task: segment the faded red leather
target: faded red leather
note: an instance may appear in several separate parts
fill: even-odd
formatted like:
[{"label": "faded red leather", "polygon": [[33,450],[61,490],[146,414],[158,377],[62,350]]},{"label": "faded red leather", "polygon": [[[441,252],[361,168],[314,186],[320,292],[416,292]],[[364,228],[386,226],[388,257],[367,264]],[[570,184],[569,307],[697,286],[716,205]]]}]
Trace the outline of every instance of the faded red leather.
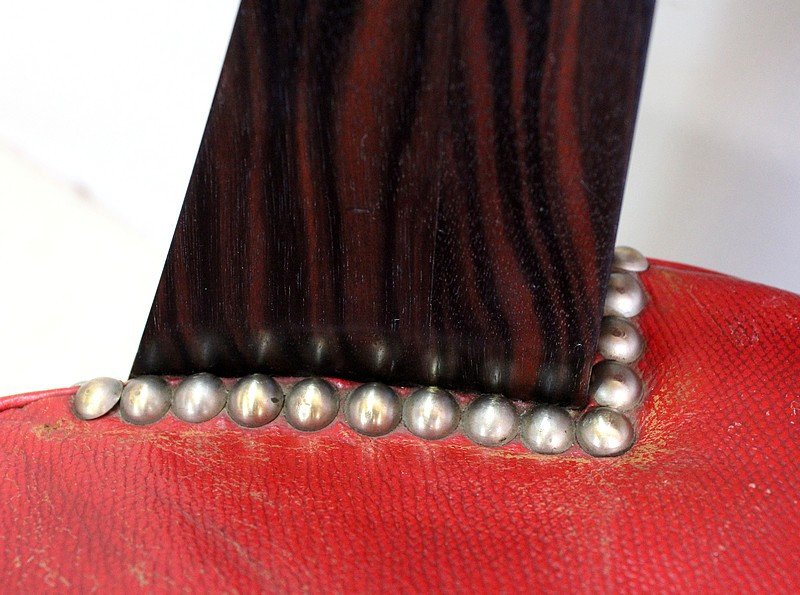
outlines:
[{"label": "faded red leather", "polygon": [[279,422],[259,430],[240,430],[224,417],[194,427],[170,418],[148,428],[126,426],[115,417],[85,423],[72,418],[68,406],[69,390],[14,400],[0,415],[0,513],[2,553],[0,575],[4,589],[38,592],[44,587],[121,591],[133,589],[256,591],[517,591],[524,587],[560,591],[708,590],[797,591],[800,578],[800,297],[706,271],[659,263],[641,276],[652,299],[640,321],[649,346],[640,367],[649,386],[640,439],[631,452],[617,459],[591,459],[576,452],[551,458],[529,454],[518,445],[492,451],[455,436],[439,443],[423,442],[400,430],[382,440],[358,437],[338,423],[320,434],[302,435]]}]

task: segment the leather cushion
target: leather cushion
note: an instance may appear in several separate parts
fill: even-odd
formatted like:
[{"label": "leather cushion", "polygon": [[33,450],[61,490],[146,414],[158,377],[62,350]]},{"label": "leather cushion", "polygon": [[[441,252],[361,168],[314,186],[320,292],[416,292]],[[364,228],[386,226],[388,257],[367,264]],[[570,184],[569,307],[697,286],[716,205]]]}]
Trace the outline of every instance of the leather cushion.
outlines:
[{"label": "leather cushion", "polygon": [[793,591],[800,585],[800,297],[687,266],[657,263],[641,276],[652,300],[639,320],[649,345],[640,367],[649,390],[642,413],[641,437],[630,452],[616,459],[593,459],[576,452],[552,458],[528,453],[518,443],[496,450],[475,446],[458,435],[439,442],[422,442],[401,429],[381,440],[356,436],[339,422],[322,432],[305,436],[279,421],[259,430],[240,430],[223,415],[203,425],[189,425],[170,417],[149,428],[127,426],[114,416],[90,422],[77,421],[68,410],[72,389],[0,400],[0,544],[0,574],[4,588],[33,592],[46,587],[119,591],[137,589],[255,591],[515,591],[523,587],[561,591],[706,590]]}]

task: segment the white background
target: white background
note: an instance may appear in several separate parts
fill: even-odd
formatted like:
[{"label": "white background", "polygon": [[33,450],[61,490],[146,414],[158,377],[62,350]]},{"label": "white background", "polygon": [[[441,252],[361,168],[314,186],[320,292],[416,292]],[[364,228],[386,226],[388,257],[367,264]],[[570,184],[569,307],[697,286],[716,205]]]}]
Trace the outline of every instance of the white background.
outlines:
[{"label": "white background", "polygon": [[[141,0],[133,4],[92,0],[3,0],[0,12],[0,394],[65,385],[96,375],[127,376],[158,280],[206,118],[236,10],[237,0]],[[796,0],[661,0],[657,8],[619,239],[655,257],[686,262],[800,292],[800,201],[800,3]]]}]

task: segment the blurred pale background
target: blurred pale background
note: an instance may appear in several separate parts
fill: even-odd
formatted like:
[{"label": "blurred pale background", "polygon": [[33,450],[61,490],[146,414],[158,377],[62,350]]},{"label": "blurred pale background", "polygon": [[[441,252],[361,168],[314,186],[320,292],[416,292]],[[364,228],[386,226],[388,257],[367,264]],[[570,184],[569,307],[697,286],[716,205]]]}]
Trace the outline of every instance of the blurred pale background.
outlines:
[{"label": "blurred pale background", "polygon": [[[65,385],[96,375],[127,376],[152,299],[200,139],[237,7],[237,0],[141,0],[133,4],[95,0],[49,1],[5,0],[0,7],[0,305],[0,394]],[[800,12],[799,0],[662,0],[658,3],[618,243],[635,245],[650,256],[686,262],[800,292],[800,203],[796,199],[800,185]]]}]

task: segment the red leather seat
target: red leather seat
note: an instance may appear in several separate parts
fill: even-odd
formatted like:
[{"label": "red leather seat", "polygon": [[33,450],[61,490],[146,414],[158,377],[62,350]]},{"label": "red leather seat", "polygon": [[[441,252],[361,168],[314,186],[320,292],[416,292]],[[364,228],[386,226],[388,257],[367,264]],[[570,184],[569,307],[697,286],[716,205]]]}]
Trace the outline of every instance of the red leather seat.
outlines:
[{"label": "red leather seat", "polygon": [[657,261],[641,278],[652,300],[639,319],[648,347],[639,367],[647,386],[638,442],[623,457],[592,459],[576,449],[564,455],[544,456],[529,453],[517,442],[497,450],[475,446],[459,435],[437,442],[423,442],[401,429],[379,440],[357,435],[338,422],[316,434],[300,434],[280,420],[262,429],[242,430],[224,416],[192,426],[170,416],[148,428],[126,425],[115,415],[91,422],[76,421],[68,407],[73,388],[0,400],[0,513],[3,550],[0,573],[4,590],[38,592],[47,587],[110,591],[148,590],[191,591],[516,591],[526,589],[565,591],[798,591],[800,579],[800,296],[706,271]]}]

